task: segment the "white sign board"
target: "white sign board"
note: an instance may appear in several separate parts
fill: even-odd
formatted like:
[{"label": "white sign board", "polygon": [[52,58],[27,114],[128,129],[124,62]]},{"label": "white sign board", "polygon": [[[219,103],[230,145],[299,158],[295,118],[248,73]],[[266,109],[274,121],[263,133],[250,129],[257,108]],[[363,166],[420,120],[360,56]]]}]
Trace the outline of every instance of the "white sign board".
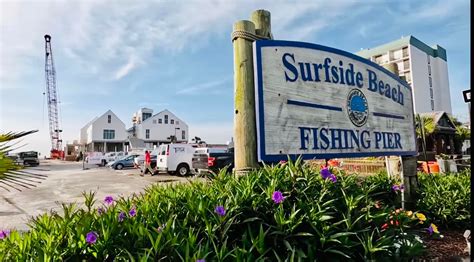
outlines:
[{"label": "white sign board", "polygon": [[287,160],[289,155],[293,159],[301,155],[304,159],[398,155],[416,155],[416,147],[414,126],[412,92],[408,84],[377,64],[348,52],[314,44],[298,42],[264,40],[254,42],[254,55],[257,132],[257,145],[259,161],[270,162]]}]

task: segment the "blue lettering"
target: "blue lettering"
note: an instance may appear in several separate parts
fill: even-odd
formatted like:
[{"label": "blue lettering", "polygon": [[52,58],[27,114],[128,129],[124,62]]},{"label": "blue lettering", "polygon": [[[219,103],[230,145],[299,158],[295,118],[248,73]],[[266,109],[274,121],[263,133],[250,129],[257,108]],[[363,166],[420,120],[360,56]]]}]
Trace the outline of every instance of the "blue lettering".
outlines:
[{"label": "blue lettering", "polygon": [[357,71],[356,78],[356,83],[357,87],[362,88],[363,86],[363,78],[362,73],[358,72]]},{"label": "blue lettering", "polygon": [[387,98],[391,98],[391,93],[390,95],[391,88],[389,84],[386,84],[385,87],[385,95]]},{"label": "blue lettering", "polygon": [[[300,67],[301,75],[301,79],[304,81],[311,81],[313,80],[311,74],[311,64],[309,63],[298,63]],[[305,68],[305,64],[306,66],[306,71]]]},{"label": "blue lettering", "polygon": [[375,148],[377,149],[381,148],[379,146],[379,143],[382,139],[382,134],[379,132],[374,132],[375,136]]},{"label": "blue lettering", "polygon": [[360,146],[359,139],[359,130],[350,130],[351,140],[351,145],[350,149],[351,148],[355,147],[353,145],[355,141],[356,147],[357,148],[361,147]]},{"label": "blue lettering", "polygon": [[321,128],[320,131],[320,135],[322,142],[326,143],[325,144],[321,143],[321,149],[323,149],[325,150],[329,148],[329,146],[330,142],[328,136],[327,138],[328,133],[328,129],[326,128]]},{"label": "blue lettering", "polygon": [[370,148],[371,143],[370,139],[370,135],[369,131],[365,130],[361,132],[361,140],[360,138],[362,146],[362,147],[366,149]]},{"label": "blue lettering", "polygon": [[394,133],[395,139],[395,147],[401,149],[403,149],[401,144],[400,139],[401,138],[399,133]]},{"label": "blue lettering", "polygon": [[339,79],[337,68],[336,66],[332,66],[331,68],[332,78],[333,83],[338,83]]},{"label": "blue lettering", "polygon": [[398,85],[398,103],[402,105],[404,105],[404,99],[403,94],[400,89],[400,85]]},{"label": "blue lettering", "polygon": [[298,73],[297,69],[292,63],[287,60],[287,56],[288,57],[292,58],[294,64],[295,60],[294,56],[293,54],[285,53],[282,57],[282,61],[284,66],[292,73],[293,73],[293,78],[290,78],[288,75],[287,71],[285,71],[285,78],[287,82],[295,82],[298,78]]},{"label": "blue lettering", "polygon": [[384,85],[383,81],[379,81],[379,94],[383,95],[384,93]]},{"label": "blue lettering", "polygon": [[377,85],[376,83],[377,77],[375,73],[375,72],[372,71],[368,69],[367,68],[369,81],[369,85],[368,89],[371,91],[376,92],[377,90]]},{"label": "blue lettering", "polygon": [[302,150],[306,150],[307,148],[307,144],[309,141],[309,135],[306,133],[310,131],[310,128],[304,127],[298,127],[300,130],[300,140],[301,144],[300,149]]},{"label": "blue lettering", "polygon": [[322,66],[323,68],[322,64],[313,64],[314,69],[315,73],[315,80],[313,81],[320,82],[319,73],[319,69],[322,69]]},{"label": "blue lettering", "polygon": [[340,129],[331,129],[331,149],[340,149],[342,148],[341,137]]},{"label": "blue lettering", "polygon": [[325,72],[325,82],[331,82],[329,76],[329,64],[331,63],[331,59],[329,58],[325,58],[323,68],[324,66]]},{"label": "blue lettering", "polygon": [[317,136],[318,128],[312,128],[313,136],[313,148],[311,149],[319,149],[318,144],[317,146],[318,138],[318,134]]},{"label": "blue lettering", "polygon": [[341,76],[340,82],[341,84],[345,84],[344,77],[344,70],[342,66],[343,66],[343,62],[341,61],[339,61],[339,65],[342,67],[339,68],[340,72],[340,78]]},{"label": "blue lettering", "polygon": [[394,102],[398,102],[397,99],[397,90],[394,88],[392,88],[392,92],[391,97]]}]

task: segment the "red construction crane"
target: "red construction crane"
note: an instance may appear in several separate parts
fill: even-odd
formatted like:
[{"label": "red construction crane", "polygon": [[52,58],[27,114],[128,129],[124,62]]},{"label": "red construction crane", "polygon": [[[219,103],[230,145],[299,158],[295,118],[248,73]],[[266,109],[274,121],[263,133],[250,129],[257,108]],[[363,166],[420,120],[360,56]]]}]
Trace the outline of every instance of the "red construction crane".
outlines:
[{"label": "red construction crane", "polygon": [[60,159],[64,157],[64,152],[62,149],[61,129],[59,123],[59,109],[58,104],[59,102],[56,84],[56,73],[54,65],[51,44],[51,35],[45,35],[45,67],[46,87],[46,91],[48,107],[49,125],[51,141],[51,159]]}]

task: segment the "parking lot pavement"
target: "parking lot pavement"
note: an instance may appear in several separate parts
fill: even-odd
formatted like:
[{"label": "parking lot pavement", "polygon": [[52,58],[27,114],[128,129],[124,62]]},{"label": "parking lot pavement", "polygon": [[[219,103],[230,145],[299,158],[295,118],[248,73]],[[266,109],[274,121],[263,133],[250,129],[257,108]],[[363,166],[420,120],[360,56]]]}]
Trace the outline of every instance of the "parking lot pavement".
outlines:
[{"label": "parking lot pavement", "polygon": [[114,170],[105,167],[85,166],[84,170],[82,162],[70,162],[55,160],[42,160],[39,166],[26,169],[29,172],[43,175],[46,177],[38,183],[26,186],[29,188],[19,187],[21,191],[10,189],[10,191],[0,188],[0,229],[7,229],[28,230],[26,224],[31,216],[36,216],[50,210],[59,210],[59,204],[62,202],[70,203],[75,202],[82,205],[84,200],[82,194],[85,191],[96,191],[96,199],[100,203],[108,194],[115,197],[124,196],[129,196],[135,193],[139,193],[146,187],[155,183],[174,183],[185,182],[199,178],[187,177],[182,177],[165,174],[161,174],[153,176],[147,175],[141,178],[139,169],[132,169]]}]

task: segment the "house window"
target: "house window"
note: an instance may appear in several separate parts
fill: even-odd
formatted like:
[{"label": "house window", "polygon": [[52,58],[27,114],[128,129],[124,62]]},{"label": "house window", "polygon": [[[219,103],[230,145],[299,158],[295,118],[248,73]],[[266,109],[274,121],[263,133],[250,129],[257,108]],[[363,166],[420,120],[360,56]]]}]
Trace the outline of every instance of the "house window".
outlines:
[{"label": "house window", "polygon": [[434,100],[431,100],[431,108],[434,112]]},{"label": "house window", "polygon": [[115,130],[110,130],[104,129],[103,132],[103,139],[115,139]]},{"label": "house window", "polygon": [[171,119],[170,122],[170,124],[174,124],[174,119]]},{"label": "house window", "polygon": [[430,63],[430,57],[431,56],[427,55],[427,60],[428,66]]},{"label": "house window", "polygon": [[154,121],[153,119],[153,124],[156,124],[157,123],[156,118]]},{"label": "house window", "polygon": [[430,98],[433,99],[433,90],[434,89],[430,88]]},{"label": "house window", "polygon": [[111,115],[108,115],[108,123],[111,123]]},{"label": "house window", "polygon": [[144,121],[153,115],[150,113],[143,113],[142,115],[143,121]]},{"label": "house window", "polygon": [[162,124],[162,119],[160,119],[162,118],[158,119],[158,123],[161,124]]},{"label": "house window", "polygon": [[168,124],[168,115],[164,115],[164,124]]},{"label": "house window", "polygon": [[432,79],[433,78],[429,77],[429,86],[432,87]]},{"label": "house window", "polygon": [[187,138],[185,136],[185,130],[182,130],[182,139],[183,139]]},{"label": "house window", "polygon": [[403,61],[403,70],[406,70],[410,68],[410,64],[408,63],[411,62],[407,59]]},{"label": "house window", "polygon": [[432,66],[428,65],[428,72],[431,77],[431,67]]},{"label": "house window", "polygon": [[179,125],[179,121],[176,121],[176,125]]},{"label": "house window", "polygon": [[144,130],[146,131],[145,138],[148,139],[150,138],[150,130],[148,129]]},{"label": "house window", "polygon": [[404,47],[402,50],[402,56],[404,57],[408,57],[408,47]]}]

